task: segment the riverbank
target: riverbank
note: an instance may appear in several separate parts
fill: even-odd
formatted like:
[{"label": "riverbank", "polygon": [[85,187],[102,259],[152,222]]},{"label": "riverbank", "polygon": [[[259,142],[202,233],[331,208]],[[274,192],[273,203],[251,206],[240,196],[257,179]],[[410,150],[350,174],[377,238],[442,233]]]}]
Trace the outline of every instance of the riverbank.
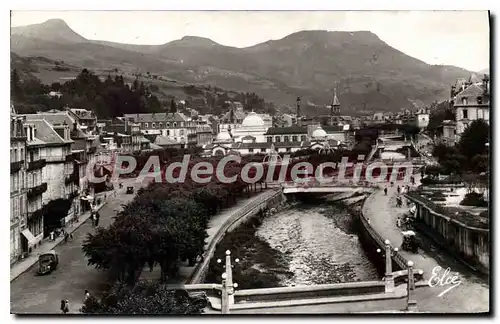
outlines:
[{"label": "riverbank", "polygon": [[210,270],[204,283],[220,282],[224,263],[217,264],[216,260],[224,256],[225,250],[229,249],[234,259],[238,258],[240,262],[234,266],[233,280],[243,289],[281,287],[288,287],[298,285],[311,285],[376,280],[380,278],[377,270],[365,254],[357,234],[356,219],[350,212],[352,208],[359,208],[364,197],[360,196],[349,199],[342,198],[342,203],[333,195],[311,198],[307,202],[290,200],[282,210],[269,216],[257,216],[226,235],[217,247],[217,251],[210,262]]}]

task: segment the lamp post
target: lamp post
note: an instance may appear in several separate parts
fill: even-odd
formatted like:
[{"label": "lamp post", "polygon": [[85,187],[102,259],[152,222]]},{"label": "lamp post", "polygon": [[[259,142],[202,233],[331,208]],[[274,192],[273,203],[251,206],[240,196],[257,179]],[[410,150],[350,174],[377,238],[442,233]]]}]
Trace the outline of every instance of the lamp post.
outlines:
[{"label": "lamp post", "polygon": [[[384,243],[385,245],[385,292],[393,292],[395,287],[394,282],[394,276],[392,272],[392,256],[396,254],[398,252],[398,248],[394,248],[394,254],[392,253],[391,248],[390,241],[386,239]],[[382,253],[381,249],[377,249],[377,253]]]},{"label": "lamp post", "polygon": [[[221,308],[222,314],[229,314],[230,310],[230,306],[234,304],[234,288],[238,287],[238,283],[233,283],[232,273],[232,269],[235,265],[231,265],[231,252],[228,250],[226,250],[225,271],[222,275],[222,289]],[[219,258],[216,263],[220,263],[223,261]],[[239,262],[239,258],[235,258],[235,263]]]},{"label": "lamp post", "polygon": [[408,261],[407,266],[408,264],[408,274],[407,295],[407,311],[417,311],[417,303],[414,299],[413,301],[411,293],[415,288],[414,278],[413,271],[413,267],[414,263],[412,261]]}]

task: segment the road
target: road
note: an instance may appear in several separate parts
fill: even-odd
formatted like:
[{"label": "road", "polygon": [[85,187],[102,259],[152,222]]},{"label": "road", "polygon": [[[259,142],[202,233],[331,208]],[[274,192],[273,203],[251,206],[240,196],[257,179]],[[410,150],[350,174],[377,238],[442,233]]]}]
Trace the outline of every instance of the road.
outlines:
[{"label": "road", "polygon": [[[88,220],[73,233],[73,240],[59,245],[55,249],[59,255],[59,266],[53,273],[43,276],[36,276],[36,265],[20,276],[11,283],[11,313],[20,314],[49,314],[60,313],[60,299],[69,299],[70,313],[78,313],[83,301],[85,288],[96,295],[106,287],[106,273],[87,265],[87,261],[81,249],[82,244],[87,234],[92,231],[91,221]],[[106,227],[112,222],[115,215],[121,209],[121,205],[131,200],[135,195],[125,195],[126,184],[123,189],[117,189],[117,198],[110,198],[108,203],[100,210],[100,222],[99,226]]]},{"label": "road", "polygon": [[[436,313],[451,312],[465,313],[472,312],[487,312],[489,308],[489,284],[487,279],[471,270],[440,249],[423,235],[418,235],[423,245],[416,255],[400,249],[400,253],[407,259],[415,262],[415,268],[424,270],[424,280],[430,280],[434,267],[441,267],[441,276],[446,268],[450,268],[450,275],[457,274],[462,283],[441,297],[437,296],[450,285],[430,289],[418,290],[415,298],[419,305],[419,310]],[[387,197],[380,189],[366,200],[363,211],[364,215],[370,219],[370,225],[383,237],[389,239],[393,247],[401,247],[402,242],[401,229],[397,228],[396,221],[398,216],[402,216],[409,211],[407,207],[400,208],[396,207],[396,183],[394,188],[389,186]],[[418,174],[415,180],[419,181]]]}]

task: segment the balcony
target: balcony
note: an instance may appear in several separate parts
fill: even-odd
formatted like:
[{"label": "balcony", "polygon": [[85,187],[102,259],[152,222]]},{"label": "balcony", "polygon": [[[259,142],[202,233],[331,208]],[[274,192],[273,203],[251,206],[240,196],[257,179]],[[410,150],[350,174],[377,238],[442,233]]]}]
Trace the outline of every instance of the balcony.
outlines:
[{"label": "balcony", "polygon": [[67,175],[65,178],[65,183],[66,185],[71,183],[75,183],[77,186],[79,183],[79,177],[78,173],[72,173],[71,175]]},{"label": "balcony", "polygon": [[12,162],[11,161],[11,165],[10,172],[12,174],[17,172],[21,169],[24,164],[24,160],[20,160],[22,161]]},{"label": "balcony", "polygon": [[27,171],[31,171],[39,169],[42,169],[46,164],[46,160],[44,159],[38,159],[40,160],[33,161],[28,163]]},{"label": "balcony", "polygon": [[44,212],[44,207],[41,208],[33,212],[28,212],[27,215],[28,220],[35,219],[43,216]]},{"label": "balcony", "polygon": [[30,199],[31,199],[44,193],[47,189],[47,184],[45,181],[44,183],[29,189],[27,193],[27,198]]}]

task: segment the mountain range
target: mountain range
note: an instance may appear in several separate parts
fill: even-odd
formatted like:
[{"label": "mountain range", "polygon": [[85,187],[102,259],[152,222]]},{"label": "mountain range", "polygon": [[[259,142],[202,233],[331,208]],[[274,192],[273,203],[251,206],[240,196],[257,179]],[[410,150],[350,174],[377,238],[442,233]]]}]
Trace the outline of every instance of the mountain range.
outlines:
[{"label": "mountain range", "polygon": [[44,57],[82,68],[116,70],[126,74],[145,73],[166,77],[170,80],[192,84],[208,84],[230,90],[256,93],[278,105],[293,106],[297,96],[303,97],[303,102],[324,107],[332,100],[333,88],[337,89],[342,111],[349,113],[355,111],[391,111],[429,104],[434,101],[448,99],[450,86],[459,78],[468,78],[472,72],[453,66],[431,65],[409,56],[385,43],[374,33],[367,31],[350,32],[315,30],[296,32],[278,40],[272,40],[249,47],[241,48],[225,46],[206,38],[189,36],[160,45],[136,45],[86,39],[71,29],[63,20],[52,19],[40,24],[11,28],[11,51],[23,57]]}]

